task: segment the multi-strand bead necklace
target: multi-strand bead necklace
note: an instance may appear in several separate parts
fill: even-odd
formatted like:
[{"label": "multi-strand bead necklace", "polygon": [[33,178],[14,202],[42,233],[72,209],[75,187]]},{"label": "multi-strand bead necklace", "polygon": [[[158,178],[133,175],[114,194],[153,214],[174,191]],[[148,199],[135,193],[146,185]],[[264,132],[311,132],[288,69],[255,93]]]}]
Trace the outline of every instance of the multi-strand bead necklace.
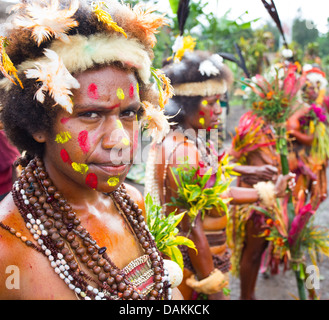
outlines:
[{"label": "multi-strand bead necklace", "polygon": [[[125,272],[115,265],[106,252],[107,247],[100,247],[83,226],[70,205],[56,188],[48,176],[41,159],[35,158],[23,169],[20,177],[13,185],[12,194],[16,205],[25,222],[26,226],[30,231],[37,243],[35,244],[20,233],[0,222],[0,226],[20,238],[25,244],[42,253],[47,257],[53,269],[75,294],[80,299],[95,299],[99,300],[128,299],[136,300],[143,299],[155,300],[162,299],[171,299],[171,292],[169,275],[151,234],[144,220],[142,211],[127,193],[123,184],[115,191],[107,195],[111,197],[116,207],[136,236],[145,253],[144,260],[148,258],[153,276],[153,286],[146,292],[141,292],[128,278]],[[94,276],[89,275],[81,269],[80,263],[84,264]]]}]

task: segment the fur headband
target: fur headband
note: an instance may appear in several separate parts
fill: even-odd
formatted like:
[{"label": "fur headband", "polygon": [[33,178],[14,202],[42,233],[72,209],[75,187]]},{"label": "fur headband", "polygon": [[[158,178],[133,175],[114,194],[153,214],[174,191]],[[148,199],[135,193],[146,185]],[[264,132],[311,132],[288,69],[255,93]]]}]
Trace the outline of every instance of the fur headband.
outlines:
[{"label": "fur headband", "polygon": [[[69,36],[69,42],[64,42],[56,39],[52,44],[49,49],[55,51],[62,60],[65,66],[70,73],[82,72],[90,68],[95,64],[104,64],[119,61],[128,66],[135,67],[141,79],[145,84],[149,83],[151,62],[150,58],[142,44],[134,39],[127,39],[120,35],[108,37],[106,34],[100,33],[88,37],[79,35]],[[47,57],[45,56],[35,60],[28,60],[16,67],[19,74],[29,69],[34,68],[36,63],[41,63],[46,61]],[[13,83],[9,79],[5,78],[0,81],[0,87],[8,91]]]}]

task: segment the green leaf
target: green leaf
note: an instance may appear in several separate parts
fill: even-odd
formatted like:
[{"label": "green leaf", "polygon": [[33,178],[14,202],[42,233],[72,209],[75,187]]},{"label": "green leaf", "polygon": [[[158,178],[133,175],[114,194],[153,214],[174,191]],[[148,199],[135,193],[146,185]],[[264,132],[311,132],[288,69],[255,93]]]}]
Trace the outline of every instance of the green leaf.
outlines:
[{"label": "green leaf", "polygon": [[176,14],[177,14],[178,9],[179,5],[179,0],[169,0],[170,6],[172,10],[173,13]]}]

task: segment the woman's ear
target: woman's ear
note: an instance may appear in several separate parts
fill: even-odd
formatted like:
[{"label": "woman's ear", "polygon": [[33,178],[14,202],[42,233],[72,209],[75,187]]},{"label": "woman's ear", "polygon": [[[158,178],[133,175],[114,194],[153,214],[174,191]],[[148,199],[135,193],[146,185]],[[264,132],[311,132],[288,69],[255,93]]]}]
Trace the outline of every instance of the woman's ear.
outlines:
[{"label": "woman's ear", "polygon": [[46,137],[44,133],[40,132],[39,132],[32,134],[32,135],[35,141],[39,142],[40,143],[44,143],[46,141]]}]

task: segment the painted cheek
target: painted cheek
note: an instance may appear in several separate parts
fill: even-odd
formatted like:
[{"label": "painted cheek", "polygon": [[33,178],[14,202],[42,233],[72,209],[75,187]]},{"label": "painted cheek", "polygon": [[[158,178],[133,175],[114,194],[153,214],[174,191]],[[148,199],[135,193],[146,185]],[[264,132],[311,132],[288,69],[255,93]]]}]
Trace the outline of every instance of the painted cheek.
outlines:
[{"label": "painted cheek", "polygon": [[73,161],[72,166],[73,170],[82,174],[86,174],[87,173],[89,169],[88,165],[84,164],[81,164],[74,162]]},{"label": "painted cheek", "polygon": [[205,112],[204,111],[200,111],[199,114],[201,116],[205,116]]},{"label": "painted cheek", "polygon": [[93,83],[88,86],[88,88],[87,93],[89,98],[97,100],[98,99],[99,99],[98,89],[96,84]]},{"label": "painted cheek", "polygon": [[210,110],[210,116],[212,117],[214,114],[213,110]]},{"label": "painted cheek", "polygon": [[205,123],[205,119],[204,118],[200,118],[199,121],[199,122],[203,127]]},{"label": "painted cheek", "polygon": [[118,185],[119,183],[119,178],[117,177],[113,177],[109,178],[107,182],[109,186],[113,187],[114,186]]},{"label": "painted cheek", "polygon": [[64,149],[63,148],[60,152],[60,155],[63,161],[64,162],[69,164],[70,166],[72,163],[72,162],[66,150]]},{"label": "painted cheek", "polygon": [[88,131],[84,130],[85,131],[81,131],[78,136],[78,142],[81,149],[85,154],[88,153],[89,149],[90,149],[90,145],[89,140]]},{"label": "painted cheek", "polygon": [[98,184],[98,179],[96,175],[97,174],[91,173],[90,172],[87,176],[85,181],[87,186],[91,188],[92,189],[96,189]]},{"label": "painted cheek", "polygon": [[70,133],[68,132],[60,132],[60,133],[56,135],[55,141],[58,143],[63,144],[69,141],[72,137]]},{"label": "painted cheek", "polygon": [[66,124],[70,119],[71,118],[67,118],[63,117],[60,121],[62,124]]}]

